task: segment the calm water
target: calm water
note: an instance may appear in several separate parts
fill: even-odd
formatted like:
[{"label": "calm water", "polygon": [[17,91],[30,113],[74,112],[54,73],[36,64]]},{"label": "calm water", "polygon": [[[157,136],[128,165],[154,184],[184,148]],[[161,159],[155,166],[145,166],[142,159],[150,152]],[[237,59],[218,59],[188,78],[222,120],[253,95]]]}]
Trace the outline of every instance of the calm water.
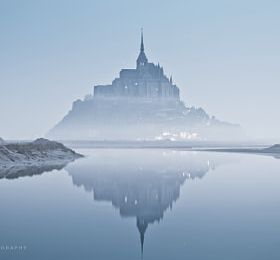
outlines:
[{"label": "calm water", "polygon": [[[0,179],[1,216],[0,227],[0,259],[61,259],[95,259],[99,260],[122,259],[182,259],[249,260],[280,259],[280,160],[266,156],[161,150],[129,149],[114,150],[106,149],[84,149],[77,151],[88,156],[70,164],[63,168],[46,172],[33,170],[23,171],[9,179]],[[23,250],[11,250],[11,246],[26,246]],[[7,245],[10,249],[2,249]]]}]

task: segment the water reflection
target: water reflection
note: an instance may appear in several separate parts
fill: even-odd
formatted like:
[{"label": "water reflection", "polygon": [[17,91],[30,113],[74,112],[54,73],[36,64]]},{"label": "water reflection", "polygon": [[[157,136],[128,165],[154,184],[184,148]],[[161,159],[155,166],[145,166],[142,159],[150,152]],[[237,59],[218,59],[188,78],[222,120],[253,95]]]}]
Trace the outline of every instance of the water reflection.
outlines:
[{"label": "water reflection", "polygon": [[8,168],[4,168],[0,169],[0,179],[15,179],[21,177],[29,176],[40,175],[46,172],[50,172],[54,170],[60,170],[64,168],[68,163],[61,163],[57,164],[45,165],[37,166],[39,165],[21,166],[13,166]]},{"label": "water reflection", "polygon": [[100,150],[92,156],[81,160],[69,165],[66,169],[71,177],[74,185],[79,187],[83,187],[85,191],[93,193],[93,197],[95,201],[109,201],[119,212],[122,217],[136,217],[136,225],[140,234],[141,250],[143,254],[144,236],[149,224],[162,220],[165,212],[168,208],[172,209],[172,205],[180,197],[180,188],[187,179],[201,179],[209,170],[214,168],[222,162],[218,160],[210,159],[208,154],[199,153],[144,150],[132,150],[128,152],[127,150]]}]

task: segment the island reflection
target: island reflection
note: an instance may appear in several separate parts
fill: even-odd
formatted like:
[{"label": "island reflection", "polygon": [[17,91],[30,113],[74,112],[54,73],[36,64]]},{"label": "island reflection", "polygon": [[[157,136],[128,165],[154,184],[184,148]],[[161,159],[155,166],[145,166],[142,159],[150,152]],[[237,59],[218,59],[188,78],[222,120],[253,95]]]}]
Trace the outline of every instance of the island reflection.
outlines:
[{"label": "island reflection", "polygon": [[207,153],[184,152],[176,151],[146,150],[103,150],[101,149],[89,157],[78,161],[65,167],[71,177],[74,185],[79,187],[83,187],[86,192],[92,192],[95,201],[104,201],[111,202],[114,207],[118,209],[121,217],[135,217],[138,230],[140,234],[141,248],[143,254],[144,236],[149,224],[162,220],[165,212],[168,208],[172,208],[173,203],[179,198],[181,185],[188,179],[200,179],[204,177],[207,172],[221,164],[221,160],[214,159]]},{"label": "island reflection", "polygon": [[15,179],[28,176],[31,177],[36,175],[40,175],[44,173],[51,172],[55,170],[59,171],[63,169],[68,163],[69,162],[66,162],[62,163],[42,165],[16,165],[11,167],[5,168],[0,169],[0,179]]}]

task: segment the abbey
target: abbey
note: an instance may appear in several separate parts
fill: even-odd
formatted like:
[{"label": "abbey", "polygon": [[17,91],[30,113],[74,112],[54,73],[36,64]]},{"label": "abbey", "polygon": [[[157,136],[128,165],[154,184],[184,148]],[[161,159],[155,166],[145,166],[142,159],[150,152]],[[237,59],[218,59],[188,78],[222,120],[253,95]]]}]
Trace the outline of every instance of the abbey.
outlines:
[{"label": "abbey", "polygon": [[179,100],[179,89],[172,81],[172,76],[169,80],[164,74],[163,68],[150,62],[149,63],[144,51],[143,32],[141,34],[141,43],[140,52],[136,62],[136,69],[122,69],[120,72],[119,78],[114,79],[111,85],[98,85],[94,86],[94,98],[114,98],[116,97],[121,98],[160,99],[164,99]]},{"label": "abbey", "polygon": [[136,68],[132,69],[122,69],[119,74],[119,77],[113,80],[112,84],[108,85],[95,85],[93,95],[87,95],[84,100],[79,99],[73,102],[72,108],[60,122],[47,134],[48,138],[59,140],[167,140],[218,140],[235,136],[238,138],[243,136],[240,126],[221,121],[208,115],[202,108],[198,108],[186,106],[180,98],[180,92],[178,87],[172,82],[172,77],[168,78],[164,73],[163,68],[159,65],[149,62],[144,51],[143,33],[142,31],[140,50],[136,63]]}]

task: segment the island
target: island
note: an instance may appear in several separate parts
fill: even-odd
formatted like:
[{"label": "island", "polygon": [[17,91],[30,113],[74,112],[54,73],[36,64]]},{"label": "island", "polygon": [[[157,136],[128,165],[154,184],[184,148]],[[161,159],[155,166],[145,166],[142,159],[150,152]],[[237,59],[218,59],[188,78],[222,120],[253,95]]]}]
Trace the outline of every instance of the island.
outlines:
[{"label": "island", "polygon": [[180,93],[180,89],[175,83],[172,76],[168,76],[160,64],[149,61],[145,53],[143,35],[141,33],[140,51],[134,67],[130,68],[122,68],[119,73],[110,84],[97,85],[93,86],[93,90],[83,100],[79,99],[73,102],[72,107],[66,115],[48,132],[46,136],[54,140],[60,140],[67,141],[71,140],[122,141],[156,141],[161,140],[184,141],[238,141],[247,139],[245,132],[239,124],[227,122],[210,115],[202,108],[194,107],[187,103],[185,104],[181,98]]}]

